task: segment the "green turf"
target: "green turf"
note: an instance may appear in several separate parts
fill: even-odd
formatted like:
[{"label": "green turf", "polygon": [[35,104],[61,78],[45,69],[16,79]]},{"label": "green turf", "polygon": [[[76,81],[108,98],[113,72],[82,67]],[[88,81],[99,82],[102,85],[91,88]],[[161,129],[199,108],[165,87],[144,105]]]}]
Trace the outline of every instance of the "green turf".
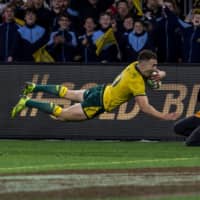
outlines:
[{"label": "green turf", "polygon": [[[148,200],[199,200],[200,198],[200,196],[188,195],[190,196],[186,195],[188,196],[176,196],[172,197],[168,196],[164,197],[156,197],[148,198]],[[121,198],[119,197],[117,198],[112,198],[96,199],[93,200],[133,200],[133,197],[126,197],[128,198],[121,197]],[[140,198],[134,197],[134,200],[147,200],[147,197],[143,198]],[[80,199],[83,200],[85,199]]]},{"label": "green turf", "polygon": [[[200,196],[198,195],[190,195],[182,196],[184,195],[180,195],[178,196],[172,196],[160,197],[156,197],[148,198],[148,200],[199,200],[200,198]],[[134,198],[134,200],[147,200],[147,197],[143,198]],[[125,199],[121,198],[123,199],[108,199],[111,200],[131,200],[131,198],[129,199],[130,198]],[[104,200],[106,200],[105,198]]]},{"label": "green turf", "polygon": [[151,143],[131,142],[105,142],[85,141],[81,142],[73,141],[36,141],[0,140],[0,173],[29,172],[33,172],[49,170],[76,169],[90,169],[113,168],[129,168],[152,167],[193,166],[200,166],[199,151],[199,147],[186,147],[182,142],[155,142]]},{"label": "green turf", "polygon": [[[200,198],[200,196],[198,195],[188,195],[182,196],[184,195],[179,195],[177,196],[173,196],[157,197],[132,197],[134,196],[130,197],[112,197],[96,198],[73,198],[73,200],[199,200]],[[59,200],[66,200],[66,197],[62,197],[64,198],[59,198]],[[48,196],[48,199],[36,199],[39,200],[49,200],[49,198]],[[57,198],[50,199],[51,200],[58,200]],[[71,198],[70,200],[72,200]]]}]

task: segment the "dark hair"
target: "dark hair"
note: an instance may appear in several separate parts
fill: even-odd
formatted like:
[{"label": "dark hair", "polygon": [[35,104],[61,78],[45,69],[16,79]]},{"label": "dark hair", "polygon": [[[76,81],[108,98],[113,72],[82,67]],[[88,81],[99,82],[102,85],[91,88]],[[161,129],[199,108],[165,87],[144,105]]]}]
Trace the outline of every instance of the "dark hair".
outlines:
[{"label": "dark hair", "polygon": [[101,14],[100,12],[99,19],[103,16],[107,15],[108,16],[112,19],[112,15],[110,13],[106,12],[102,12]]},{"label": "dark hair", "polygon": [[153,52],[153,51],[145,49],[146,50],[141,51],[138,56],[138,61],[147,61],[151,59],[156,59],[157,61],[157,57],[156,53]]},{"label": "dark hair", "polygon": [[134,18],[129,14],[128,15],[124,17],[123,21],[124,21],[129,18],[132,18],[134,22]]},{"label": "dark hair", "polygon": [[125,3],[127,6],[128,8],[128,2],[125,0],[120,0],[116,2],[116,7],[118,7],[120,3]]},{"label": "dark hair", "polygon": [[61,13],[58,17],[58,21],[62,18],[64,18],[62,17],[69,19],[67,20],[71,21],[70,16],[66,13]]},{"label": "dark hair", "polygon": [[3,10],[3,14],[7,9],[12,9],[13,13],[15,9],[15,7],[10,3],[6,5]]},{"label": "dark hair", "polygon": [[29,8],[25,10],[25,15],[30,14],[28,13],[33,13],[34,15],[38,15],[36,14],[36,10],[33,8]]},{"label": "dark hair", "polygon": [[145,25],[144,21],[143,21],[140,19],[136,19],[134,22],[134,26],[135,24],[135,23],[139,23],[143,25],[144,27]]}]

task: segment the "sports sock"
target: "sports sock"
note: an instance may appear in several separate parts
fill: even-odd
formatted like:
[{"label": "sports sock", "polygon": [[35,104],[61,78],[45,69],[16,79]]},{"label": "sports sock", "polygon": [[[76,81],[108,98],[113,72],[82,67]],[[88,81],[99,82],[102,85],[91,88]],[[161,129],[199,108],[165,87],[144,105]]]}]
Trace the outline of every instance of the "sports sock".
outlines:
[{"label": "sports sock", "polygon": [[60,85],[44,85],[36,84],[36,85],[33,91],[36,92],[46,92],[60,97],[64,97],[68,90],[68,88],[64,86]]},{"label": "sports sock", "polygon": [[30,99],[26,102],[26,106],[29,107],[31,107],[39,109],[39,110],[49,114],[51,114],[57,117],[58,116],[59,116],[62,111],[62,107],[59,106],[51,102],[50,103],[46,102],[35,101],[35,100]]}]

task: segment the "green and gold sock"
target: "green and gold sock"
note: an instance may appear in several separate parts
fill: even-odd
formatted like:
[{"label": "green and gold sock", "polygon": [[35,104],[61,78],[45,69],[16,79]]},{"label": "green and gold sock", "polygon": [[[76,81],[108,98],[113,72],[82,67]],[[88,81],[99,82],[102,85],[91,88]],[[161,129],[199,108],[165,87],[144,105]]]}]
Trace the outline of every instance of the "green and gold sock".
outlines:
[{"label": "green and gold sock", "polygon": [[51,102],[50,103],[46,102],[42,102],[30,99],[26,102],[26,106],[29,107],[36,108],[43,112],[50,114],[51,114],[57,117],[58,116],[60,115],[62,111],[62,107]]},{"label": "green and gold sock", "polygon": [[55,95],[60,97],[64,97],[66,94],[68,90],[69,89],[65,86],[59,85],[48,85],[36,84],[33,91],[36,92],[44,92]]}]

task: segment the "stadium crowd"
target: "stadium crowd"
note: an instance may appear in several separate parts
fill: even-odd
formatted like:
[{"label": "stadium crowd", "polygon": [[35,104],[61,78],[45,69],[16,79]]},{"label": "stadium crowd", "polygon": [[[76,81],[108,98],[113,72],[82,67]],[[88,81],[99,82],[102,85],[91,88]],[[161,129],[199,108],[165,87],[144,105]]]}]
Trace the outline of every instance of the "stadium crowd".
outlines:
[{"label": "stadium crowd", "polygon": [[99,62],[103,63],[114,62],[128,62],[136,60],[138,53],[144,49],[149,49],[154,51],[158,54],[159,62],[166,63],[184,62],[185,63],[200,63],[200,1],[196,0],[191,11],[184,17],[181,1],[171,0],[105,0],[12,0],[10,2],[1,5],[0,44],[0,62],[82,62],[86,63],[93,62]]}]

